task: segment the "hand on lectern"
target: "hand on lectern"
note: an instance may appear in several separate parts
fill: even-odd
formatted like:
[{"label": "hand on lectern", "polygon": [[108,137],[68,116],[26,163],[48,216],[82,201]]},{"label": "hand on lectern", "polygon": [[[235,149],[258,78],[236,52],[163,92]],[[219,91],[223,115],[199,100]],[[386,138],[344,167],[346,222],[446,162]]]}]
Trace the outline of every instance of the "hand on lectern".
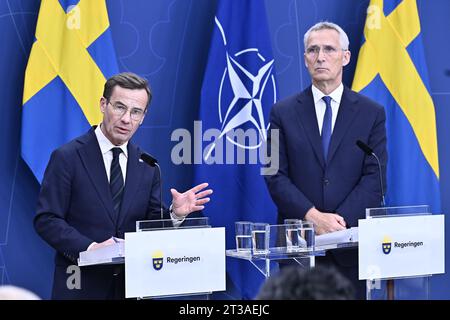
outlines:
[{"label": "hand on lectern", "polygon": [[94,243],[86,250],[88,251],[97,249],[111,245],[115,244],[115,243],[124,241],[125,240],[114,237],[112,237],[100,243]]},{"label": "hand on lectern", "polygon": [[343,230],[346,228],[346,223],[343,217],[337,214],[333,213],[322,212],[313,207],[305,214],[305,219],[314,223],[314,228],[317,235],[323,234],[336,231]]}]

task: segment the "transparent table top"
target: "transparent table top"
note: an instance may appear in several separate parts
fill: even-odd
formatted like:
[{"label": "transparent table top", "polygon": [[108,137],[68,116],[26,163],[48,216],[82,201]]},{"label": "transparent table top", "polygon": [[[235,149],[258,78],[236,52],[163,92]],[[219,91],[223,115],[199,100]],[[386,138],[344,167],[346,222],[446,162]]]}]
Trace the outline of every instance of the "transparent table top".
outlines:
[{"label": "transparent table top", "polygon": [[259,260],[263,259],[276,260],[296,258],[306,257],[313,256],[324,256],[327,250],[331,250],[343,248],[350,248],[358,246],[358,242],[344,242],[346,243],[333,244],[318,246],[315,247],[314,250],[303,248],[297,248],[293,250],[288,251],[286,247],[275,247],[269,248],[268,253],[253,253],[252,250],[244,251],[238,251],[235,249],[226,250],[226,256],[240,259],[249,260]]}]

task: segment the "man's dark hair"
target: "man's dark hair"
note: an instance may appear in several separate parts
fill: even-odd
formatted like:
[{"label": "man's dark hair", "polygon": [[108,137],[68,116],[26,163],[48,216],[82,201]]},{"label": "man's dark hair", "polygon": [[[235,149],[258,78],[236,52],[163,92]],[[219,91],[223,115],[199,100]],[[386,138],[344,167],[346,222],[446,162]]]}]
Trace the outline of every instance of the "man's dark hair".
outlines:
[{"label": "man's dark hair", "polygon": [[258,300],[351,300],[355,298],[355,293],[352,285],[349,280],[339,273],[339,271],[332,267],[325,268],[323,267],[317,267],[310,269],[293,266],[281,269],[279,273],[269,278],[263,285],[257,297]]},{"label": "man's dark hair", "polygon": [[148,100],[147,107],[150,103],[152,98],[152,94],[147,80],[141,77],[136,74],[129,72],[123,72],[125,73],[120,73],[113,76],[107,80],[104,86],[103,97],[109,101],[113,90],[115,86],[119,86],[126,89],[145,89],[148,96]]}]

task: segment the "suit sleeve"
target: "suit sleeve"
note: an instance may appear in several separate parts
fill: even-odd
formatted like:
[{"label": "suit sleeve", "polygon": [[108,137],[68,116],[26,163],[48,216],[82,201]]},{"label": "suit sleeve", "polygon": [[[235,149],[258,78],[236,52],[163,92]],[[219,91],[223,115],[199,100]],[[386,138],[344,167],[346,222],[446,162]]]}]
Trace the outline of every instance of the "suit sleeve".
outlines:
[{"label": "suit sleeve", "polygon": [[[364,161],[362,176],[359,182],[337,208],[336,212],[344,217],[348,226],[354,227],[358,225],[358,219],[364,218],[364,213],[366,208],[375,207],[379,207],[381,203],[382,195],[380,184],[379,169],[376,160],[373,156],[366,155]],[[380,108],[370,134],[369,139],[366,143],[373,149],[374,153],[378,156],[380,161],[383,180],[383,185],[384,191],[386,194],[386,175],[387,153],[386,144],[387,142],[385,125],[386,119],[384,108]]]},{"label": "suit sleeve", "polygon": [[265,181],[272,198],[277,206],[278,210],[282,215],[286,215],[286,213],[292,213],[299,216],[290,216],[290,218],[296,218],[303,219],[308,210],[314,206],[312,202],[293,184],[288,175],[289,171],[288,162],[288,157],[283,127],[282,122],[277,112],[278,108],[276,106],[272,108],[270,115],[270,131],[268,135],[268,152],[273,157],[273,153],[279,153],[279,167],[278,171],[265,176]]},{"label": "suit sleeve", "polygon": [[56,150],[52,154],[48,165],[45,172],[38,200],[37,214],[34,220],[34,225],[37,232],[43,239],[55,249],[69,259],[75,262],[79,252],[86,250],[90,244],[95,241],[85,236],[66,222],[66,215],[70,207],[72,173],[68,161],[71,157],[65,154],[60,150]]}]

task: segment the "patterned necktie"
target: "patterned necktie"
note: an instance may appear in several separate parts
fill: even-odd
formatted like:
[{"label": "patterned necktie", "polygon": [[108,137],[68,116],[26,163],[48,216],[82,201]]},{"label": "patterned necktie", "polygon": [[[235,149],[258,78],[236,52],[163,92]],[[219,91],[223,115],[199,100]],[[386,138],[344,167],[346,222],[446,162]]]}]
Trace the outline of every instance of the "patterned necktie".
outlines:
[{"label": "patterned necktie", "polygon": [[325,163],[327,162],[328,152],[332,131],[332,116],[331,101],[331,97],[327,96],[325,96],[321,99],[325,100],[326,108],[323,120],[321,137],[322,135],[322,144]]},{"label": "patterned necktie", "polygon": [[110,173],[110,188],[112,197],[115,216],[116,220],[118,218],[122,199],[124,187],[124,181],[121,168],[119,162],[119,157],[122,152],[122,148],[112,148],[111,150],[113,154],[113,159],[111,164]]}]

